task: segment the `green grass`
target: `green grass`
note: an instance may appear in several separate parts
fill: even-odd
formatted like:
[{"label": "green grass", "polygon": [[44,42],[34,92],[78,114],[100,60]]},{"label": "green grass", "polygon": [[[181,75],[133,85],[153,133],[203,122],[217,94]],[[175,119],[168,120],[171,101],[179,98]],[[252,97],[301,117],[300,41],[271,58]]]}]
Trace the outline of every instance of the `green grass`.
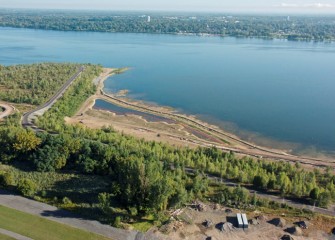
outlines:
[{"label": "green grass", "polygon": [[[12,209],[0,205],[0,228],[2,228],[36,240],[42,240],[46,239],[51,240],[84,240],[107,240],[108,238],[88,232],[78,229],[70,227],[66,225],[51,221],[40,217],[25,213]],[[0,239],[3,239],[1,235]]]},{"label": "green grass", "polygon": [[142,232],[146,232],[155,225],[152,225],[154,224],[148,221],[142,221],[144,222],[139,222],[131,224],[131,225],[134,229]]},{"label": "green grass", "polygon": [[3,234],[0,234],[0,240],[14,240],[16,239]]},{"label": "green grass", "polygon": [[153,215],[149,215],[144,217],[143,217],[135,223],[131,224],[134,229],[142,232],[146,232],[151,228],[154,226],[154,217]]}]

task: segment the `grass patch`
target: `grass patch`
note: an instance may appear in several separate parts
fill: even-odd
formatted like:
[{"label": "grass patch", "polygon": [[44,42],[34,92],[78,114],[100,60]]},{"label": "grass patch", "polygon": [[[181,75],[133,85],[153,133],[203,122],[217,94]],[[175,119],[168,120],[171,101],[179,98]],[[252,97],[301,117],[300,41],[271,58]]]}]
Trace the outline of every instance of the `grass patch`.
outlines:
[{"label": "grass patch", "polygon": [[147,232],[150,228],[154,226],[155,225],[151,222],[153,221],[141,221],[143,222],[139,222],[131,224],[132,227],[136,230],[143,232]]},{"label": "grass patch", "polygon": [[0,239],[3,240],[15,240],[15,238],[10,237],[6,235],[0,233]]},{"label": "grass patch", "polygon": [[[36,184],[37,188],[37,191],[35,195],[35,200],[53,205],[57,207],[73,211],[88,219],[94,220],[98,220],[105,223],[109,223],[112,221],[106,218],[100,211],[97,211],[98,199],[98,194],[102,192],[107,192],[109,188],[110,180],[108,177],[95,175],[86,175],[73,172],[62,173],[56,172],[41,172],[25,170],[4,164],[0,164],[0,173],[10,173],[13,177],[13,181],[12,186],[7,189],[11,190],[15,190],[20,179],[28,179]],[[64,203],[63,200],[65,197],[71,200],[71,204]]]},{"label": "grass patch", "polygon": [[55,222],[36,216],[35,216],[2,206],[0,206],[0,227],[7,230],[18,233],[18,234],[32,238],[36,240],[42,239],[55,240],[76,240],[76,239],[80,240],[84,239],[91,240],[107,240],[108,238],[88,232],[78,229],[70,227],[66,225]]}]

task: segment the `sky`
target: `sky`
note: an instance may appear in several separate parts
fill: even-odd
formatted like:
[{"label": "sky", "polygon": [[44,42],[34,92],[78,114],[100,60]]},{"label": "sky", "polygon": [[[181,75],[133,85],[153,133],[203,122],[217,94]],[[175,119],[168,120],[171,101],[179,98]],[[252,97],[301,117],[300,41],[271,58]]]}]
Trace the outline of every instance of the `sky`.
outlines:
[{"label": "sky", "polygon": [[286,12],[309,13],[335,13],[335,0],[251,0],[93,0],[38,0],[0,0],[0,8],[31,8],[54,9],[74,9],[119,10],[156,10],[173,11],[226,12],[230,11],[235,12]]}]

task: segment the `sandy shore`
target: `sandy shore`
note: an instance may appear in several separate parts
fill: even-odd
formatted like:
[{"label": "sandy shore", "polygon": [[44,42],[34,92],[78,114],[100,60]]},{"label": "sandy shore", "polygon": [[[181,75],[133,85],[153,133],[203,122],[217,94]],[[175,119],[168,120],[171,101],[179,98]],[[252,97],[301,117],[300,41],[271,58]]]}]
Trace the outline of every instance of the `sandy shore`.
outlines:
[{"label": "sandy shore", "polygon": [[[71,118],[67,118],[66,121],[71,124],[80,123],[93,128],[98,128],[109,125],[113,126],[116,130],[145,139],[166,142],[173,145],[194,147],[195,146],[202,146],[207,147],[214,146],[225,151],[232,151],[238,154],[251,156],[259,158],[265,158],[273,160],[280,160],[292,162],[299,162],[307,167],[323,167],[330,166],[335,168],[335,159],[321,159],[303,156],[295,156],[281,150],[267,148],[256,145],[240,139],[232,134],[228,133],[216,126],[209,124],[198,119],[193,116],[189,116],[182,114],[176,112],[171,108],[148,104],[143,102],[118,96],[117,94],[108,94],[104,92],[104,81],[115,73],[115,69],[105,68],[102,74],[94,81],[97,86],[96,94],[90,97],[83,105],[75,116]],[[93,109],[96,99],[101,99],[121,107],[131,109],[174,120],[176,124],[157,123],[147,122],[139,116],[133,115],[117,115],[104,111]]]}]

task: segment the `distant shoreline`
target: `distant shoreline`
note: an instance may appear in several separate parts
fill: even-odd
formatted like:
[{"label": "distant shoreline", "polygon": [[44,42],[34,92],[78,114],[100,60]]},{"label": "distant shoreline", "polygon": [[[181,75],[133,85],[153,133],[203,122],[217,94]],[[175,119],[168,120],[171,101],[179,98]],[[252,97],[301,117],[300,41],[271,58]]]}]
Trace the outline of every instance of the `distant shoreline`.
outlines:
[{"label": "distant shoreline", "polygon": [[335,37],[331,39],[323,40],[318,40],[301,38],[297,39],[289,39],[286,37],[280,37],[258,36],[249,36],[229,35],[215,34],[201,33],[197,33],[187,32],[183,33],[173,32],[164,32],[160,33],[152,32],[134,32],[112,31],[102,31],[82,30],[84,31],[78,30],[72,30],[48,29],[29,27],[4,26],[0,26],[0,30],[2,28],[15,29],[19,29],[36,30],[41,31],[64,32],[78,32],[85,33],[83,32],[90,33],[100,33],[123,34],[137,34],[160,35],[166,35],[183,36],[206,37],[230,38],[243,39],[251,39],[270,40],[268,41],[275,40],[281,40],[293,42],[300,42],[323,43],[335,43]]}]

